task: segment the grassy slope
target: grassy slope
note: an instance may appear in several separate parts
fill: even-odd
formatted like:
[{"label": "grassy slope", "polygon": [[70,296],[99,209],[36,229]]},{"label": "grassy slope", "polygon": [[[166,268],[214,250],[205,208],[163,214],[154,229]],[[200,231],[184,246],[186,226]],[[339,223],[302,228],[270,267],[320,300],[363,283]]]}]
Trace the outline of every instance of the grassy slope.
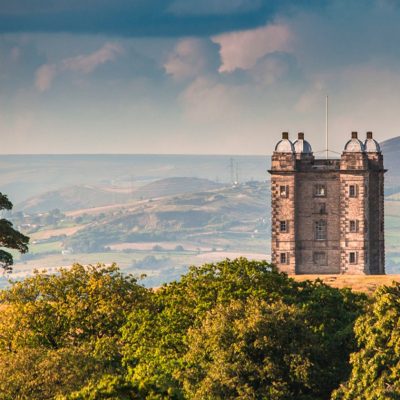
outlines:
[{"label": "grassy slope", "polygon": [[390,285],[394,282],[400,282],[400,274],[394,275],[292,275],[293,278],[299,281],[312,280],[320,279],[325,283],[333,287],[340,288],[349,288],[355,291],[364,292],[370,294],[374,292],[379,286],[386,285]]},{"label": "grassy slope", "polygon": [[[74,249],[74,243],[80,243],[84,240],[101,240],[105,244],[110,245],[114,243],[150,241],[179,241],[198,246],[206,244],[212,247],[221,246],[221,241],[231,241],[230,248],[234,249],[236,245],[235,238],[242,242],[244,237],[248,239],[248,249],[252,251],[255,244],[259,251],[266,250],[265,244],[267,239],[268,217],[267,184],[259,183],[255,188],[245,185],[238,188],[227,187],[202,192],[165,197],[149,202],[138,202],[114,210],[110,209],[103,219],[86,227],[73,235],[69,243]],[[261,232],[265,242],[260,248],[257,238],[260,238]],[[150,239],[138,237],[146,233]],[[243,247],[236,250],[244,251]]]}]

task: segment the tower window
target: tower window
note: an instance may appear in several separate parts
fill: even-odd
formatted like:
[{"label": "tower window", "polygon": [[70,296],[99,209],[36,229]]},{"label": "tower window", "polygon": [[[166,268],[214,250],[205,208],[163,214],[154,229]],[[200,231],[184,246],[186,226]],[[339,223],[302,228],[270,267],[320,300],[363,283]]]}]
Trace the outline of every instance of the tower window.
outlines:
[{"label": "tower window", "polygon": [[280,188],[280,197],[283,198],[287,198],[289,195],[289,186],[287,185],[281,185]]},{"label": "tower window", "polygon": [[353,197],[353,198],[357,197],[357,185],[350,185],[349,188],[349,197]]},{"label": "tower window", "polygon": [[287,253],[280,253],[280,264],[289,264],[289,254]]},{"label": "tower window", "polygon": [[358,232],[358,221],[356,220],[350,220],[349,224],[350,232],[352,232],[353,233]]},{"label": "tower window", "polygon": [[326,253],[324,252],[314,252],[313,255],[313,260],[314,264],[324,266],[322,265],[327,265],[327,260]]},{"label": "tower window", "polygon": [[314,187],[314,196],[317,197],[326,197],[326,185],[322,184],[316,184]]},{"label": "tower window", "polygon": [[357,252],[350,252],[349,255],[349,263],[352,264],[356,264],[357,262]]},{"label": "tower window", "polygon": [[280,232],[284,232],[282,233],[288,232],[288,225],[289,225],[288,221],[280,221]]},{"label": "tower window", "polygon": [[327,232],[327,227],[326,222],[325,220],[315,221],[315,239],[318,240],[326,240]]},{"label": "tower window", "polygon": [[327,213],[326,208],[326,203],[316,202],[314,205],[314,213],[323,215]]}]

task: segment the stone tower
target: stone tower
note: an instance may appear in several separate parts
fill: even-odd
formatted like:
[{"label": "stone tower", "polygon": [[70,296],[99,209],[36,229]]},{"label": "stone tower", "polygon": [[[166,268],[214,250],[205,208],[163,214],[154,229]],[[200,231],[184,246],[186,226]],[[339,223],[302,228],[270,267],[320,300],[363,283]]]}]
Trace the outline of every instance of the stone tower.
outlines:
[{"label": "stone tower", "polygon": [[340,159],[315,159],[311,146],[304,138],[304,134],[299,132],[298,139],[293,143],[289,140],[288,132],[284,132],[273,153],[271,169],[272,227],[271,245],[272,249],[272,262],[281,270],[290,274],[384,274],[384,175],[383,158],[379,145],[372,137],[372,132],[367,132],[367,137],[364,143],[359,140],[355,131],[346,145]]}]

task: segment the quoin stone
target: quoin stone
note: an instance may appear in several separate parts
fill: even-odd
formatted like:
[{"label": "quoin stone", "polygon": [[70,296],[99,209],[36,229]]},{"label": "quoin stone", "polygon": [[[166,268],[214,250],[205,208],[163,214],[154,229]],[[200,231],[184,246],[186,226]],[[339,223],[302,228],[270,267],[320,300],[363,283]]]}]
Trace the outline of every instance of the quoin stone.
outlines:
[{"label": "quoin stone", "polygon": [[272,155],[271,178],[272,220],[271,253],[272,261],[280,270],[292,274],[385,274],[384,217],[384,174],[383,157],[379,144],[373,137],[372,132],[367,132],[364,143],[359,139],[357,132],[352,132],[350,140],[346,143],[341,157],[337,159],[315,159],[310,143],[306,141],[303,133],[299,133],[296,141],[291,143],[288,132],[284,132]]}]

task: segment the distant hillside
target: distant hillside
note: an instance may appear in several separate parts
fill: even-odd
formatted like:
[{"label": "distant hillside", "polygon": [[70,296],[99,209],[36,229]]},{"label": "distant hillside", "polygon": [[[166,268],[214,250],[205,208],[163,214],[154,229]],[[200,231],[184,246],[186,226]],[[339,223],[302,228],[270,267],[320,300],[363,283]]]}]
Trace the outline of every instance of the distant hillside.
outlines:
[{"label": "distant hillside", "polygon": [[380,145],[381,145],[381,149],[384,154],[384,155],[389,156],[394,153],[395,153],[399,154],[400,150],[400,135],[396,137],[392,138],[382,142]]},{"label": "distant hillside", "polygon": [[187,177],[176,177],[174,178],[169,178],[156,181],[143,186],[137,189],[133,193],[133,197],[136,199],[148,199],[166,196],[197,192],[202,191],[206,191],[223,187],[224,185],[217,183],[207,179],[203,179]]},{"label": "distant hillside", "polygon": [[25,201],[15,206],[16,210],[20,210],[31,213],[44,212],[54,209],[59,209],[62,211],[67,211],[84,208],[88,208],[120,203],[124,203],[129,200],[129,194],[112,192],[93,186],[83,185],[81,186],[73,186],[54,191],[49,191],[37,196],[32,197]]},{"label": "distant hillside", "polygon": [[268,190],[267,183],[244,184],[239,187],[226,187],[193,193],[176,195],[145,202],[138,202],[109,213],[92,223],[69,238],[67,245],[79,252],[98,249],[111,244],[125,242],[168,241],[181,240],[190,241],[194,243],[210,238],[211,243],[216,242],[220,238],[227,238],[233,235],[236,236],[260,233],[265,241],[269,227],[269,211]]},{"label": "distant hillside", "polygon": [[16,206],[16,209],[31,213],[44,212],[57,208],[64,211],[78,210],[117,204],[124,204],[137,199],[149,199],[193,192],[198,191],[205,191],[222,187],[222,185],[206,179],[182,177],[168,178],[156,181],[142,186],[135,190],[126,192],[122,192],[110,187],[100,187],[85,185],[79,185],[67,187],[59,190],[46,192],[40,195],[32,197]]},{"label": "distant hillside", "polygon": [[54,191],[68,187],[86,185],[98,187],[114,185],[128,188],[161,179],[177,177],[189,177],[207,179],[226,183],[231,181],[231,163],[237,168],[240,181],[257,180],[265,179],[269,158],[262,156],[198,155],[164,155],[106,154],[104,155],[0,155],[0,192],[7,193],[15,204],[20,203],[30,198],[50,191]]},{"label": "distant hillside", "polygon": [[400,136],[382,142],[381,147],[384,157],[384,162],[385,168],[389,170],[385,176],[385,182],[386,192],[389,194],[393,193],[400,192]]},{"label": "distant hillside", "polygon": [[[261,181],[269,178],[266,172],[270,164],[270,156],[202,155],[126,155],[0,155],[0,192],[7,193],[12,201],[16,204],[49,191],[55,191],[69,187],[80,186],[100,187],[113,185],[128,188],[157,180],[182,176],[205,179],[227,183],[231,182],[231,174],[237,170],[240,182],[255,180]],[[400,161],[398,157],[400,146],[400,136],[383,142],[382,147],[385,159],[385,164],[389,170],[386,187],[390,189],[394,185],[396,191],[400,184]]]}]

